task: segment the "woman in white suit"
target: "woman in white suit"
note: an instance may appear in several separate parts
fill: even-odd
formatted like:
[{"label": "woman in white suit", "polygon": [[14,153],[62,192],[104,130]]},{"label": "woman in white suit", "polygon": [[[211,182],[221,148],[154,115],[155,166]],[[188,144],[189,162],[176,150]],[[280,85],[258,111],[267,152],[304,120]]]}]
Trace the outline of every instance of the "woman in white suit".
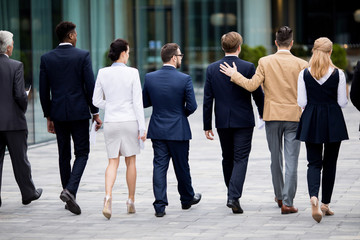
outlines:
[{"label": "woman in white suit", "polygon": [[140,153],[140,146],[139,139],[145,142],[145,123],[142,99],[142,92],[138,69],[125,66],[129,57],[129,46],[126,40],[121,39],[117,39],[111,43],[108,56],[113,62],[112,66],[99,69],[93,96],[93,104],[101,109],[105,109],[104,124],[104,133],[107,152],[109,160],[108,166],[105,173],[105,195],[103,213],[106,218],[110,219],[112,212],[112,189],[116,178],[119,161],[120,156],[124,156],[127,168],[126,175],[126,179],[128,188],[127,213],[135,213],[134,199],[136,182],[136,154]]}]

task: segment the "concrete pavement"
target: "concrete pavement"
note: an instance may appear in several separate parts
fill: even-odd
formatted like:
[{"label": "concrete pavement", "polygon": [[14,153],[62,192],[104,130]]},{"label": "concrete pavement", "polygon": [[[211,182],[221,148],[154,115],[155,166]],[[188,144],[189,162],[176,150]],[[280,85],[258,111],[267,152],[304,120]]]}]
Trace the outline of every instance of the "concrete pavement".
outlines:
[{"label": "concrete pavement", "polygon": [[250,157],[243,195],[240,202],[245,214],[234,215],[226,205],[226,188],[223,181],[221,161],[221,152],[217,134],[214,141],[206,140],[202,128],[202,108],[201,103],[195,114],[189,118],[193,134],[190,150],[190,164],[194,190],[203,194],[201,202],[188,210],[182,210],[177,191],[177,182],[171,164],[168,175],[168,191],[169,205],[166,209],[167,216],[160,218],[155,218],[152,204],[153,200],[152,185],[152,154],[151,141],[146,141],[145,148],[137,158],[136,214],[128,215],[126,209],[127,190],[125,176],[125,163],[122,157],[113,194],[113,215],[110,221],[101,214],[104,194],[104,174],[107,163],[107,159],[102,130],[98,133],[96,146],[92,148],[89,161],[81,182],[77,198],[83,213],[77,217],[64,209],[64,204],[59,198],[61,187],[58,166],[57,146],[55,141],[31,147],[28,153],[35,185],[44,189],[42,197],[26,206],[21,204],[21,197],[13,175],[9,155],[5,156],[1,197],[3,202],[0,211],[0,240],[19,239],[75,239],[79,240],[96,239],[265,239],[360,239],[360,143],[358,130],[360,115],[350,102],[343,111],[346,119],[350,140],[343,142],[340,151],[335,187],[331,205],[336,215],[326,217],[318,224],[311,217],[311,208],[307,191],[305,146],[302,144],[299,160],[297,193],[294,204],[300,209],[297,214],[282,215],[274,200],[270,169],[270,157],[265,136],[265,130],[254,129],[253,145]]}]

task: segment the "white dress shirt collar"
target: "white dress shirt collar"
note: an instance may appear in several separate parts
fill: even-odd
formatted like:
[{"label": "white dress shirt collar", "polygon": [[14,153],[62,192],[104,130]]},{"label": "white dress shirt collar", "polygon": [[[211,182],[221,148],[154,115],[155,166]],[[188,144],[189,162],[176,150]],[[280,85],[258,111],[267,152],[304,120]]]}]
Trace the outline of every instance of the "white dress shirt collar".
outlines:
[{"label": "white dress shirt collar", "polygon": [[70,45],[72,46],[72,44],[67,42],[62,42],[64,43],[60,43],[59,46]]},{"label": "white dress shirt collar", "polygon": [[170,64],[163,64],[163,66],[170,66],[174,68],[176,68],[174,65]]},{"label": "white dress shirt collar", "polygon": [[9,56],[5,53],[1,53],[4,55],[8,57],[9,59]]},{"label": "white dress shirt collar", "polygon": [[289,52],[290,54],[290,50],[284,49],[280,49],[276,52]]},{"label": "white dress shirt collar", "polygon": [[225,57],[239,57],[235,54],[226,54]]}]

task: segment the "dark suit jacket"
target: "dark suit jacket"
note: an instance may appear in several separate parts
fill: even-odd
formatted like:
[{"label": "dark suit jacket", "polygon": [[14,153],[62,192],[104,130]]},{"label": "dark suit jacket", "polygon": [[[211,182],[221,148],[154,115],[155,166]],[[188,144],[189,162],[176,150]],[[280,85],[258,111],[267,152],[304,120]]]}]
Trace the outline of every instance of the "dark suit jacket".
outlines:
[{"label": "dark suit jacket", "polygon": [[356,69],[355,67],[352,83],[350,93],[350,97],[353,104],[360,112],[360,61],[358,61],[357,64]]},{"label": "dark suit jacket", "polygon": [[197,107],[196,101],[191,78],[190,76],[178,71],[173,67],[169,66],[164,66],[159,70],[146,74],[143,91],[143,98],[144,108],[153,106],[152,114],[149,125],[147,137],[151,139],[164,140],[177,140],[181,141],[191,139],[191,131],[187,117],[195,111]]},{"label": "dark suit jacket", "polygon": [[92,113],[97,113],[99,109],[92,105],[92,99],[95,83],[89,51],[80,50],[70,45],[63,45],[56,48],[41,56],[40,73],[40,97],[42,108],[44,113],[44,117],[50,117],[51,120],[56,121],[69,121],[82,120],[91,118],[89,111],[89,106]]},{"label": "dark suit jacket", "polygon": [[215,128],[242,128],[255,126],[253,110],[251,100],[251,95],[252,95],[258,108],[259,114],[262,118],[264,102],[264,95],[262,89],[260,87],[251,93],[239,86],[231,82],[229,77],[219,71],[220,69],[220,63],[227,62],[231,67],[234,61],[238,71],[243,74],[247,78],[251,78],[255,72],[255,68],[253,64],[234,56],[227,56],[220,60],[209,65],[206,74],[206,82],[204,88],[203,115],[203,120],[204,130],[212,130],[212,117],[213,103],[215,98]]},{"label": "dark suit jacket", "polygon": [[0,131],[27,130],[27,125],[26,121],[25,114],[27,107],[28,100],[24,85],[23,66],[21,62],[8,58],[5,54],[0,54],[0,121]]}]

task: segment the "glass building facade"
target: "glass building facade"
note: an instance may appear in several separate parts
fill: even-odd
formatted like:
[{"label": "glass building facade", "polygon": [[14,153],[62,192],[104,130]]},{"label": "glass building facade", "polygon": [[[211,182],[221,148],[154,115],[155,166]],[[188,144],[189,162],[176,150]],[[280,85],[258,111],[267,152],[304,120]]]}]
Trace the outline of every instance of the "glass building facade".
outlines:
[{"label": "glass building facade", "polygon": [[76,47],[90,51],[95,77],[99,68],[109,65],[106,55],[110,44],[116,37],[128,40],[131,49],[129,65],[139,69],[142,81],[147,72],[154,71],[162,66],[160,51],[161,46],[168,42],[177,42],[185,55],[181,70],[191,75],[195,87],[200,95],[205,78],[205,72],[208,64],[221,58],[223,54],[220,44],[220,39],[223,34],[230,31],[237,31],[243,36],[245,44],[253,47],[260,45],[265,47],[268,53],[274,52],[274,33],[279,26],[288,25],[294,29],[294,39],[296,43],[305,46],[311,46],[316,38],[327,35],[333,42],[342,44],[347,47],[348,57],[358,59],[360,55],[360,21],[360,1],[343,0],[185,0],[0,0],[0,29],[11,31],[14,35],[14,52],[12,58],[23,61],[26,87],[32,86],[27,114],[30,144],[42,142],[55,137],[47,133],[46,120],[43,116],[38,93],[40,56],[59,44],[54,32],[55,26],[61,21],[72,21],[77,25],[78,41]]}]

